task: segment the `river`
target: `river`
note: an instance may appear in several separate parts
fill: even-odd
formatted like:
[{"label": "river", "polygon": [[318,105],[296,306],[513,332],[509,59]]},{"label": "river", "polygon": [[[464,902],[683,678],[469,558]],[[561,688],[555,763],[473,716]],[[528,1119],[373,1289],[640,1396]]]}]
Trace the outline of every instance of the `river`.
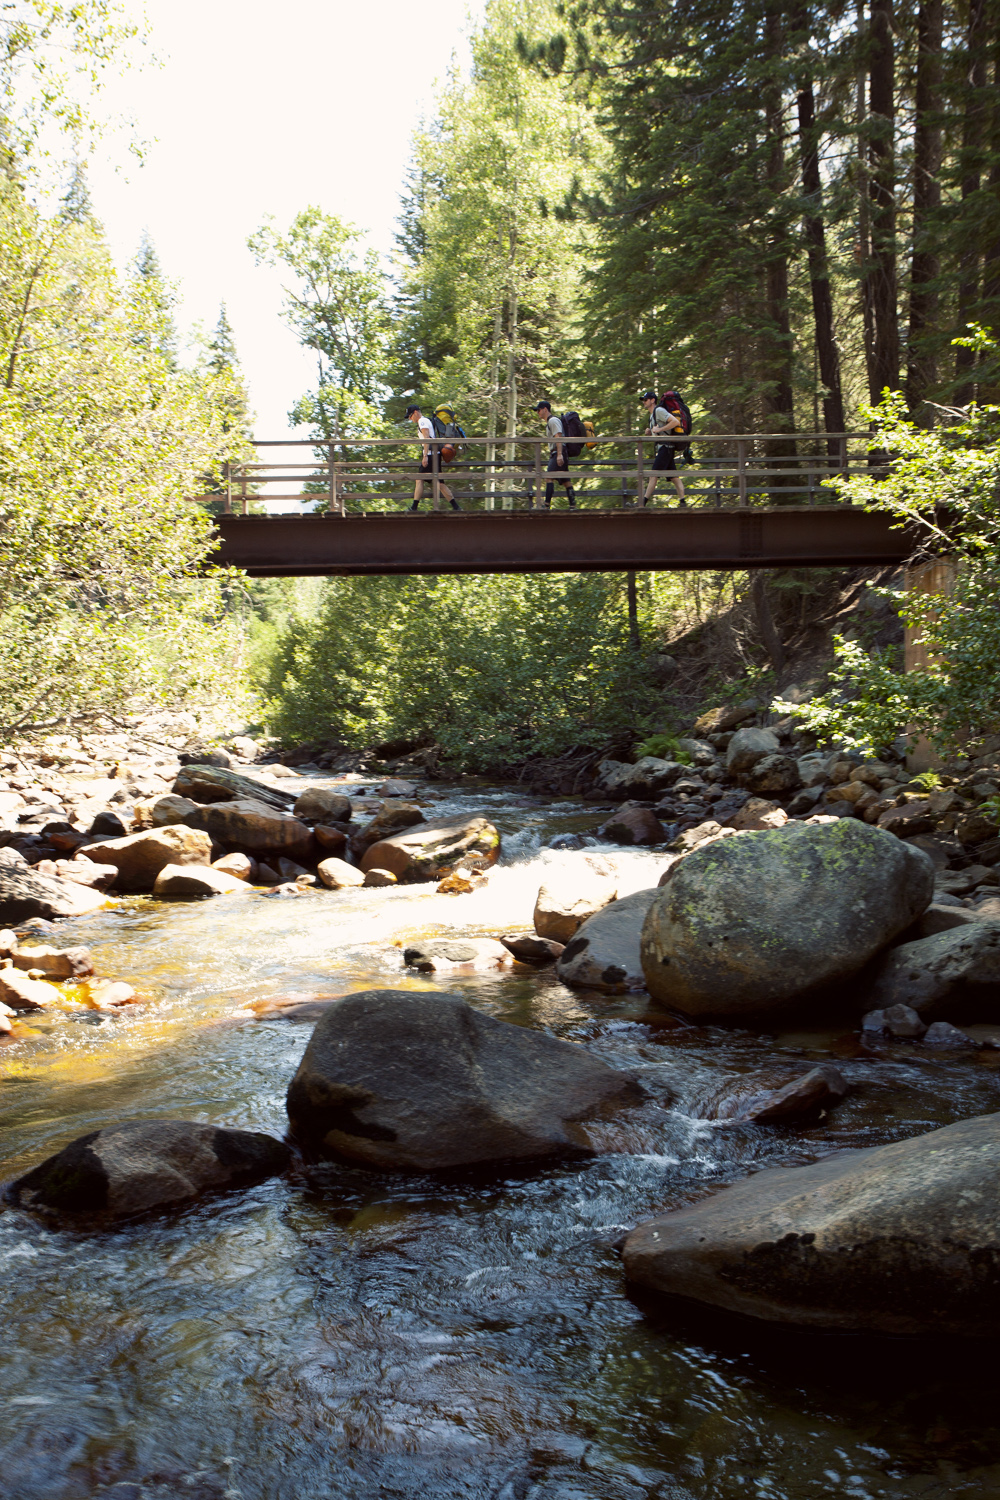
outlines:
[{"label": "river", "polygon": [[[400,1176],[331,1164],[98,1233],[52,1228],[17,1210],[0,1213],[3,1284],[0,1493],[15,1500],[223,1500],[344,1500],[372,1496],[453,1500],[804,1500],[808,1497],[995,1497],[1000,1495],[1000,1377],[987,1347],[798,1333],[630,1294],[613,1247],[625,1230],[664,1205],[681,1205],[766,1165],[807,1162],[838,1147],[877,1144],[1000,1107],[996,1052],[954,1059],[898,1043],[868,1054],[841,1031],[773,1033],[678,1027],[640,995],[615,998],[565,988],[550,970],[425,977],[403,971],[399,940],[431,931],[486,935],[527,928],[542,873],[568,856],[545,848],[554,834],[594,823],[593,808],[545,803],[499,787],[437,791],[432,815],[485,810],[504,834],[502,861],[483,890],[456,898],[427,887],[231,897],[189,906],[130,898],[114,909],[60,926],[58,942],[87,943],[101,974],[129,980],[148,1002],[106,1022],[37,1021],[34,1036],[0,1051],[3,1177],[15,1176],[76,1136],[119,1119],[173,1117],[284,1133],[284,1094],[312,1026],[252,1016],[250,1002],[296,993],[308,996],[379,986],[454,990],[488,1013],[583,1043],[611,1064],[640,1074],[647,1099],[602,1127],[594,1159],[502,1175]],[[828,1118],[804,1128],[720,1124],[706,1117],[737,1075],[767,1067],[806,1067],[832,1057],[852,1085],[849,1097]],[[663,854],[615,850],[623,891],[655,884]]]}]

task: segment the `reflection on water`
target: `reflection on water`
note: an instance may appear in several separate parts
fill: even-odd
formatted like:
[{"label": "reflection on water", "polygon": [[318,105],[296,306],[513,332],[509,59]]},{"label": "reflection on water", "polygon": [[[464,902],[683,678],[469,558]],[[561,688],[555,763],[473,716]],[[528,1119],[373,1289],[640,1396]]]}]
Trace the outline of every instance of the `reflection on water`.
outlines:
[{"label": "reflection on water", "polygon": [[[397,1177],[330,1165],[96,1235],[51,1229],[18,1212],[0,1214],[4,1299],[0,1493],[21,1500],[74,1500],[77,1496],[322,1500],[375,1496],[569,1500],[740,1500],[744,1497],[1000,1496],[997,1378],[981,1357],[956,1347],[799,1334],[628,1295],[613,1246],[625,1229],[663,1204],[680,1204],[770,1163],[807,1161],[833,1148],[894,1139],[997,1106],[997,1072],[981,1058],[943,1059],[900,1045],[873,1059],[836,1033],[770,1035],[675,1027],[640,996],[610,998],[566,990],[549,971],[416,978],[403,972],[399,941],[427,930],[491,933],[527,927],[541,874],[566,856],[538,850],[555,832],[595,824],[598,815],[569,804],[537,810],[499,792],[446,797],[440,811],[489,806],[505,834],[504,862],[481,892],[454,899],[424,888],[230,899],[170,908],[143,901],[64,926],[60,934],[92,946],[100,972],[130,980],[149,1003],[108,1023],[36,1022],[28,1039],[3,1050],[3,1173],[14,1176],[72,1137],[119,1118],[173,1116],[284,1131],[284,1091],[311,1029],[282,1020],[250,1020],[249,1002],[288,993],[327,994],[377,985],[455,989],[489,1013],[573,1039],[643,1078],[645,1103],[593,1128],[602,1156],[521,1176]],[[853,1092],[823,1125],[782,1130],[718,1124],[701,1116],[727,1077],[768,1067],[803,1067],[833,1054]],[[622,892],[655,883],[663,855],[617,851]]]}]

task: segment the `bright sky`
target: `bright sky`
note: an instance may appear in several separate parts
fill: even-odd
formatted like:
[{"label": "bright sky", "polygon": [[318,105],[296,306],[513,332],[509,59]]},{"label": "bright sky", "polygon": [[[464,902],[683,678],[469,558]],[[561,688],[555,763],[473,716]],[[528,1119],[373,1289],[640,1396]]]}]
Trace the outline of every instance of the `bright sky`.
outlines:
[{"label": "bright sky", "polygon": [[[153,49],[164,65],[135,70],[109,86],[101,109],[130,114],[149,147],[140,166],[113,140],[88,173],[93,202],[120,263],[133,257],[144,229],[149,231],[166,274],[181,285],[178,320],[185,329],[196,321],[215,326],[220,300],[225,300],[251,393],[258,437],[282,437],[289,429],[286,415],[293,401],[315,381],[314,364],[281,322],[281,274],[255,266],[246,239],[269,213],[284,227],[298,210],[313,202],[369,231],[376,249],[389,251],[412,131],[433,108],[435,83],[444,81],[454,53],[467,58],[468,13],[479,14],[480,0],[381,0],[373,8],[354,0],[288,0],[282,7],[255,0],[146,0]],[[140,0],[125,0],[140,15]]]}]

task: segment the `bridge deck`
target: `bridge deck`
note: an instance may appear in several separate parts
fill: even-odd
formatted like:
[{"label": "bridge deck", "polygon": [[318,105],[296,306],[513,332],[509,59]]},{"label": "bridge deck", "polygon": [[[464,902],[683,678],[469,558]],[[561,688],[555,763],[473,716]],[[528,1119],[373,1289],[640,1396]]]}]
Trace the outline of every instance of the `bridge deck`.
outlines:
[{"label": "bridge deck", "polygon": [[912,552],[912,540],[885,514],[839,505],[773,508],[590,510],[389,513],[288,516],[221,516],[216,523],[222,541],[213,561],[243,569],[252,576],[501,573],[642,570],[741,569],[757,567],[877,565],[903,562]]}]

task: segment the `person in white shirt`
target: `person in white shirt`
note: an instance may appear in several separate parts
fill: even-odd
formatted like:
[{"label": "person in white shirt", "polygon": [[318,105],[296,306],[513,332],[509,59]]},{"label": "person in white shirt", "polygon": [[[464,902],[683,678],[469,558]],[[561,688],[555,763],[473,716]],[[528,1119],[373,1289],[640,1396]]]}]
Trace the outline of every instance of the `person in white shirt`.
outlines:
[{"label": "person in white shirt", "polygon": [[[655,493],[659,472],[671,473],[679,499],[679,504],[686,507],[684,487],[676,468],[676,446],[664,442],[656,447],[652,473],[646,488],[643,504],[647,505]],[[655,392],[647,390],[640,399],[649,415],[649,431],[654,435],[664,435],[683,430],[683,424],[680,418],[658,403],[658,398]]]},{"label": "person in white shirt", "polygon": [[[546,473],[563,476],[556,481],[564,486],[570,508],[575,508],[575,496],[572,483],[568,476],[569,460],[563,440],[564,435],[562,420],[552,412],[551,403],[545,399],[537,403],[536,410],[546,426],[546,432],[552,442]],[[554,490],[554,481],[550,480],[546,483],[545,498],[545,508],[550,508]]]},{"label": "person in white shirt", "polygon": [[[415,483],[414,498],[410,510],[416,513],[423,497],[423,476],[432,474],[433,469],[430,444],[435,435],[432,421],[423,415],[419,406],[412,404],[407,407],[406,418],[416,424],[422,443],[422,454],[419,475]],[[461,508],[446,484],[440,479],[439,484],[439,491],[450,503],[452,509],[458,512]]]}]

